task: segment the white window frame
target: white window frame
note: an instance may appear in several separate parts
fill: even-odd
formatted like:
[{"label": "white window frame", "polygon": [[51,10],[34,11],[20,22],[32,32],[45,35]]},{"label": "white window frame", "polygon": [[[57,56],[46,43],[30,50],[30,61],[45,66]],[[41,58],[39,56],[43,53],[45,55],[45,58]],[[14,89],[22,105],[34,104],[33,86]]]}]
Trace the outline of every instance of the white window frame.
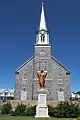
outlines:
[{"label": "white window frame", "polygon": [[27,84],[28,81],[27,78],[24,78],[24,74],[25,75],[24,73],[22,80],[22,84]]},{"label": "white window frame", "polygon": [[[62,89],[61,91],[60,90],[58,90],[58,101],[64,101],[64,90],[61,88],[60,89]],[[61,94],[63,94],[61,95]],[[62,98],[61,97],[62,96]],[[61,95],[61,96],[60,96]],[[63,96],[62,95],[63,95]]]},{"label": "white window frame", "polygon": [[[28,95],[27,90],[23,91],[25,90],[21,90],[21,100],[27,100],[28,96],[26,95]],[[25,93],[26,96],[24,96]],[[25,98],[27,99],[24,99]]]},{"label": "white window frame", "polygon": [[58,84],[64,84],[63,81],[63,79],[61,78],[58,79]]}]

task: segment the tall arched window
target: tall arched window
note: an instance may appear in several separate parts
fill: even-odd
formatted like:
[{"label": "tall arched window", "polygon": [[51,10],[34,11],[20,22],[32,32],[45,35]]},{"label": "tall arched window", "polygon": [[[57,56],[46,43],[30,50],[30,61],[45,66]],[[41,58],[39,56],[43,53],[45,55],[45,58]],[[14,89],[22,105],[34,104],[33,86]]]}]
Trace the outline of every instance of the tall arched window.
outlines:
[{"label": "tall arched window", "polygon": [[58,100],[60,101],[64,101],[64,92],[63,88],[60,88],[58,92]]},{"label": "tall arched window", "polygon": [[44,61],[44,71],[46,71],[46,61]]},{"label": "tall arched window", "polygon": [[41,69],[41,61],[39,61],[39,72]]},{"label": "tall arched window", "polygon": [[41,42],[44,42],[45,38],[45,35],[43,34],[41,34]]}]

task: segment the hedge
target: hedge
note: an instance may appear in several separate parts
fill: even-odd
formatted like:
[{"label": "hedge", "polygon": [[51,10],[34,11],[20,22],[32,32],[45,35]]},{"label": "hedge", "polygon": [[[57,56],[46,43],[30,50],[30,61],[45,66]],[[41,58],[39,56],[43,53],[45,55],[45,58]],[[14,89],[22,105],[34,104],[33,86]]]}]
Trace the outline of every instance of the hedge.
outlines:
[{"label": "hedge", "polygon": [[[48,105],[48,110],[49,116],[51,116],[61,118],[76,118],[80,116],[80,109],[79,104],[75,103],[74,105],[72,102],[64,101],[66,102],[61,102],[55,107],[54,107],[50,105]],[[36,106],[27,106],[23,104],[18,104],[13,111],[11,103],[7,103],[3,105],[1,109],[2,113],[1,111],[2,115],[6,115],[19,116],[35,116],[36,112]]]}]

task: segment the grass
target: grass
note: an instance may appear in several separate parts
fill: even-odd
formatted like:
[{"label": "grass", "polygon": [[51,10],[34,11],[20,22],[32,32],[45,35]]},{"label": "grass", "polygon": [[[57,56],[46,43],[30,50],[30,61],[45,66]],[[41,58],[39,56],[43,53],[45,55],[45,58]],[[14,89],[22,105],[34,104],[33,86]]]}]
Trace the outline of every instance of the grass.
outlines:
[{"label": "grass", "polygon": [[34,117],[21,117],[9,116],[2,116],[1,118],[0,116],[0,120],[74,120],[76,119],[68,118],[49,118],[51,119],[43,118],[39,118],[35,119]]}]

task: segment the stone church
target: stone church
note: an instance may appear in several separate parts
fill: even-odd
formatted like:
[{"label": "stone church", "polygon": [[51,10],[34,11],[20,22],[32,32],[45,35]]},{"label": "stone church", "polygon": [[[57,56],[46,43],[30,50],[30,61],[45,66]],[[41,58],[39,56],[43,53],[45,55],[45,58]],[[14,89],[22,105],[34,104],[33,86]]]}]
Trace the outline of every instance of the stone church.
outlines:
[{"label": "stone church", "polygon": [[33,47],[34,51],[34,55],[16,70],[15,74],[16,74],[15,91],[14,96],[16,101],[17,100],[37,100],[37,95],[38,97],[37,91],[39,88],[39,83],[37,73],[38,72],[42,70],[43,70],[48,73],[47,74],[45,81],[45,86],[47,90],[48,88],[49,94],[47,95],[47,99],[50,100],[56,100],[60,101],[69,100],[71,95],[70,80],[70,71],[54,58],[51,54],[52,46],[49,41],[49,32],[47,28],[45,17],[44,9],[44,5],[42,3],[41,14],[40,23],[39,28],[36,34],[36,42]]}]

